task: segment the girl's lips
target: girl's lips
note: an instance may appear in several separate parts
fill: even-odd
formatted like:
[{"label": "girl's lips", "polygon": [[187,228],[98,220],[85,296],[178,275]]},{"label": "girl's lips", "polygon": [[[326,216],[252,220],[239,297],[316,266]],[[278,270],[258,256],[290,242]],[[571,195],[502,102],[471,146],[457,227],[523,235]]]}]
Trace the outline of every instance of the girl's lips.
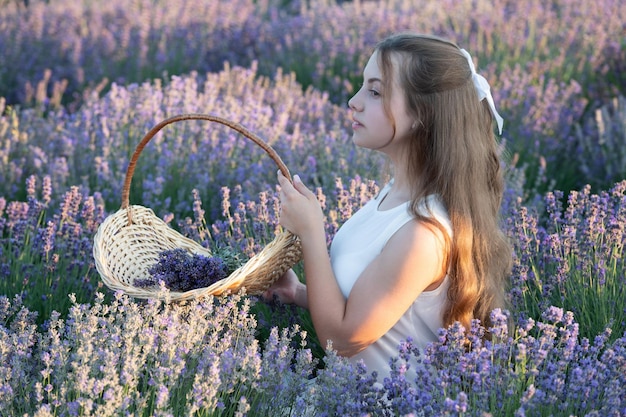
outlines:
[{"label": "girl's lips", "polygon": [[355,129],[359,128],[363,126],[362,124],[356,121],[353,121],[352,124],[352,128]]}]

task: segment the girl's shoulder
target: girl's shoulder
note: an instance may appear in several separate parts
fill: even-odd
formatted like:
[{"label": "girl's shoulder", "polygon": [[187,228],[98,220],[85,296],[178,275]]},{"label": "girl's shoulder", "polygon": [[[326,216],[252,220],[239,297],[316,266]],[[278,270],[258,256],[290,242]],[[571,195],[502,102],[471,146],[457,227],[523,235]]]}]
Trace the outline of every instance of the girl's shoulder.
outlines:
[{"label": "girl's shoulder", "polygon": [[418,202],[417,207],[417,212],[424,217],[432,218],[443,226],[450,237],[452,237],[452,224],[448,212],[442,199],[438,194],[430,194]]}]

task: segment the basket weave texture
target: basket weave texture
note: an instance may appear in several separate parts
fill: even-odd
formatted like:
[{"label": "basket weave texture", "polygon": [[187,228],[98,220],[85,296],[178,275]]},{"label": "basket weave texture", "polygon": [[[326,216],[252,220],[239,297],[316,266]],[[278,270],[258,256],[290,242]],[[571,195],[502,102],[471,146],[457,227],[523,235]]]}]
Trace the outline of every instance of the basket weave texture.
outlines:
[{"label": "basket weave texture", "polygon": [[142,206],[129,204],[130,185],[139,156],[146,145],[162,128],[169,124],[186,120],[205,120],[219,123],[234,129],[266,151],[286,177],[291,179],[288,169],[271,146],[239,124],[220,117],[204,114],[183,114],[166,119],[152,128],[138,145],[129,163],[122,192],[122,203],[120,209],[106,218],[99,227],[94,239],[93,254],[96,268],[106,286],[113,290],[120,290],[129,295],[138,298],[154,298],[165,299],[169,301],[186,300],[209,295],[224,295],[244,290],[248,294],[260,294],[268,288],[285,272],[302,259],[302,253],[299,239],[289,231],[282,231],[256,255],[227,277],[207,287],[183,292],[165,291],[156,287],[141,288],[134,285],[135,280],[150,278],[149,268],[158,261],[159,254],[166,250],[181,248],[189,252],[210,257],[212,252],[196,242],[184,236],[169,226],[150,209]]}]

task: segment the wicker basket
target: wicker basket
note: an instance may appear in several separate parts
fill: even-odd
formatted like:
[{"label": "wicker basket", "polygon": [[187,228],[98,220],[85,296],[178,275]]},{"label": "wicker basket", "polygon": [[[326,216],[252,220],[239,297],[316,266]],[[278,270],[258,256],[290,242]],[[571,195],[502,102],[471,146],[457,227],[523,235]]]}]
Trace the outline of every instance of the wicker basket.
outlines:
[{"label": "wicker basket", "polygon": [[149,268],[157,262],[159,254],[165,250],[182,248],[190,252],[212,257],[210,251],[171,228],[150,209],[139,205],[129,205],[130,184],[139,155],[154,135],[166,125],[176,122],[188,120],[206,120],[220,123],[237,131],[261,147],[274,161],[285,176],[291,178],[288,169],[271,146],[239,124],[216,116],[201,114],[183,114],[166,119],[151,129],[138,145],[129,163],[122,192],[122,204],[119,210],[106,218],[100,226],[94,238],[93,254],[96,267],[105,285],[114,290],[121,290],[131,296],[139,298],[159,298],[173,301],[191,299],[207,295],[223,295],[236,292],[245,288],[246,294],[260,294],[270,286],[286,271],[301,259],[301,248],[299,239],[288,231],[282,231],[256,255],[229,276],[207,287],[183,292],[163,291],[159,288],[141,288],[133,285],[136,279],[150,279]]}]

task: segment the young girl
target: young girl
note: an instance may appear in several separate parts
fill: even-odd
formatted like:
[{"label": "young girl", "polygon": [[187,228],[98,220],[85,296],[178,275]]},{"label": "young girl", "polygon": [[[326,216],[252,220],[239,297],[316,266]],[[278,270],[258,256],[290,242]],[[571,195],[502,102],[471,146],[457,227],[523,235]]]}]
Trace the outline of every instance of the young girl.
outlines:
[{"label": "young girl", "polygon": [[420,348],[437,339],[438,329],[457,321],[468,327],[475,317],[488,327],[490,310],[504,305],[505,291],[504,284],[511,266],[511,249],[499,227],[498,215],[503,191],[503,179],[493,127],[494,120],[500,130],[502,121],[495,108],[487,81],[476,73],[470,55],[452,43],[435,37],[412,34],[399,34],[385,39],[377,45],[363,72],[363,86],[348,102],[354,144],[386,154],[392,165],[393,178],[376,197],[350,218],[335,235],[328,254],[322,210],[314,194],[295,175],[293,185],[279,173],[282,226],[301,237],[306,285],[291,270],[268,290],[267,296],[277,295],[281,301],[308,307],[321,344],[332,341],[332,346],[340,355],[364,361],[369,371],[377,371],[380,378],[389,374],[389,358],[398,355],[397,345],[410,336]]}]

